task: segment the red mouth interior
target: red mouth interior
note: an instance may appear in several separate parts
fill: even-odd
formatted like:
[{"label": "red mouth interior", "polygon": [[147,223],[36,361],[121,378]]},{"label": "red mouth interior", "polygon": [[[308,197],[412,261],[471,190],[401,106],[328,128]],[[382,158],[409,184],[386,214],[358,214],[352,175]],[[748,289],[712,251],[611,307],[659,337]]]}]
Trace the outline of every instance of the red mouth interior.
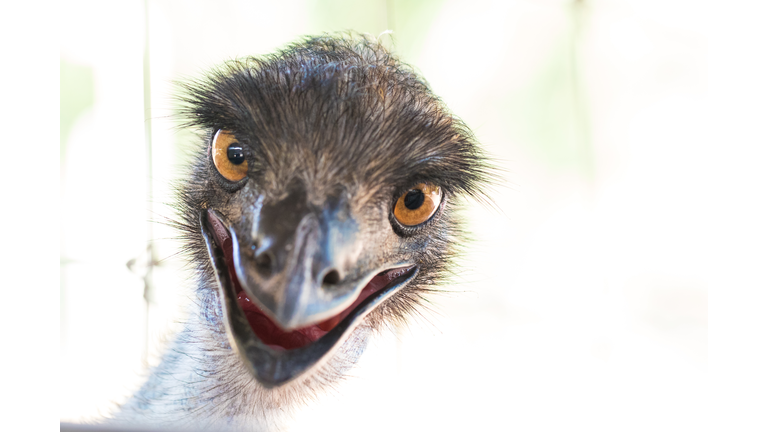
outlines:
[{"label": "red mouth interior", "polygon": [[387,285],[394,279],[403,274],[406,268],[397,268],[382,272],[371,279],[353,303],[343,311],[337,315],[319,323],[291,331],[285,331],[262,311],[258,303],[252,300],[242,288],[234,268],[232,241],[226,229],[216,217],[209,217],[214,233],[216,243],[223,249],[230,279],[234,283],[237,300],[255,335],[265,344],[276,350],[285,350],[301,348],[314,342],[329,332],[367,298]]},{"label": "red mouth interior", "polygon": [[[230,276],[235,282],[238,303],[245,315],[252,329],[258,338],[273,349],[282,350],[299,348],[310,344],[325,335],[347,316],[361,303],[371,295],[388,284],[391,280],[390,275],[393,271],[381,273],[373,278],[364,288],[354,303],[337,315],[317,324],[291,331],[284,331],[264,313],[256,302],[252,301],[242,289],[235,276]],[[234,269],[230,267],[230,274]]]}]

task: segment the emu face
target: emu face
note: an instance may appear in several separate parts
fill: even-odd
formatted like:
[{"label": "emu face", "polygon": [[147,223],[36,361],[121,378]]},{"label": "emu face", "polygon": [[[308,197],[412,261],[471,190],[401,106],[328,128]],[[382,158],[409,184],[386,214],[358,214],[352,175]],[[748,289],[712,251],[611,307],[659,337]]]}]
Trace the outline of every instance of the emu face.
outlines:
[{"label": "emu face", "polygon": [[461,236],[454,200],[462,194],[477,196],[487,168],[467,129],[447,111],[422,80],[372,40],[324,37],[306,40],[272,56],[230,63],[201,80],[187,85],[182,101],[187,124],[206,132],[189,180],[180,188],[181,208],[189,246],[201,269],[201,297],[216,299],[201,311],[216,332],[224,325],[230,344],[262,387],[280,387],[334,360],[334,354],[343,344],[359,355],[370,332],[383,324],[400,322],[423,301],[449,270]]}]

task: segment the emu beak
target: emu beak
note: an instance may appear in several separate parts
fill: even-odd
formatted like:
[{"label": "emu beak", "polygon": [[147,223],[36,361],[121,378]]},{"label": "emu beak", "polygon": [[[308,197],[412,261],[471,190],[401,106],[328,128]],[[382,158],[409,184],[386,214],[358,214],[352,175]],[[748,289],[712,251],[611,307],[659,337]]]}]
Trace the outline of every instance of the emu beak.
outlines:
[{"label": "emu beak", "polygon": [[[286,208],[291,201],[284,200],[281,204],[262,206],[250,232],[244,236],[213,209],[201,212],[202,232],[219,284],[225,321],[230,341],[258,381],[267,387],[280,386],[317,367],[331,355],[371,311],[412,280],[418,272],[418,268],[410,263],[380,263],[374,266],[360,259],[362,244],[357,235],[357,225],[340,203],[327,206],[320,212],[308,213]],[[268,341],[270,335],[281,330],[264,331],[263,326],[273,326],[263,319],[253,320],[255,313],[263,318],[267,317],[287,335],[292,336],[311,328],[314,336],[299,346],[278,346]],[[243,293],[256,304],[254,309],[243,308]]]}]

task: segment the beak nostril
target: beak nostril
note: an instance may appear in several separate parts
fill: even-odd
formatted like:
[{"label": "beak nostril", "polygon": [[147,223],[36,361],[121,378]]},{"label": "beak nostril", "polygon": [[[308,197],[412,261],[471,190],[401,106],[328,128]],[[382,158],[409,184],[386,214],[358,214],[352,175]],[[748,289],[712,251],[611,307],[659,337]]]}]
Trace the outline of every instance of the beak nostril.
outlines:
[{"label": "beak nostril", "polygon": [[266,278],[272,276],[272,267],[273,259],[270,252],[266,251],[259,254],[255,257],[254,263],[257,271],[262,277]]},{"label": "beak nostril", "polygon": [[322,281],[323,286],[324,285],[335,285],[339,283],[341,279],[339,272],[335,270],[331,270],[325,275]]}]

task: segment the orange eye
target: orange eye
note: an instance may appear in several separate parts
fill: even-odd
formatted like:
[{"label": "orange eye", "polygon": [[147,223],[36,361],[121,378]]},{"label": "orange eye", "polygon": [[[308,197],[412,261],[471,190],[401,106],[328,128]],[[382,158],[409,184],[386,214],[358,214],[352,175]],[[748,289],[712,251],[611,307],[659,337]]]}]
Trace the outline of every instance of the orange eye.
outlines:
[{"label": "orange eye", "polygon": [[429,184],[421,183],[412,188],[401,196],[400,196],[395,205],[394,211],[394,215],[397,220],[404,225],[409,226],[413,226],[418,225],[428,220],[435,212],[440,204],[442,196],[442,192],[440,187]]},{"label": "orange eye", "polygon": [[223,130],[219,130],[213,138],[212,151],[212,155],[215,166],[221,175],[227,179],[234,182],[241,180],[247,175],[248,167],[243,147],[231,132]]}]

